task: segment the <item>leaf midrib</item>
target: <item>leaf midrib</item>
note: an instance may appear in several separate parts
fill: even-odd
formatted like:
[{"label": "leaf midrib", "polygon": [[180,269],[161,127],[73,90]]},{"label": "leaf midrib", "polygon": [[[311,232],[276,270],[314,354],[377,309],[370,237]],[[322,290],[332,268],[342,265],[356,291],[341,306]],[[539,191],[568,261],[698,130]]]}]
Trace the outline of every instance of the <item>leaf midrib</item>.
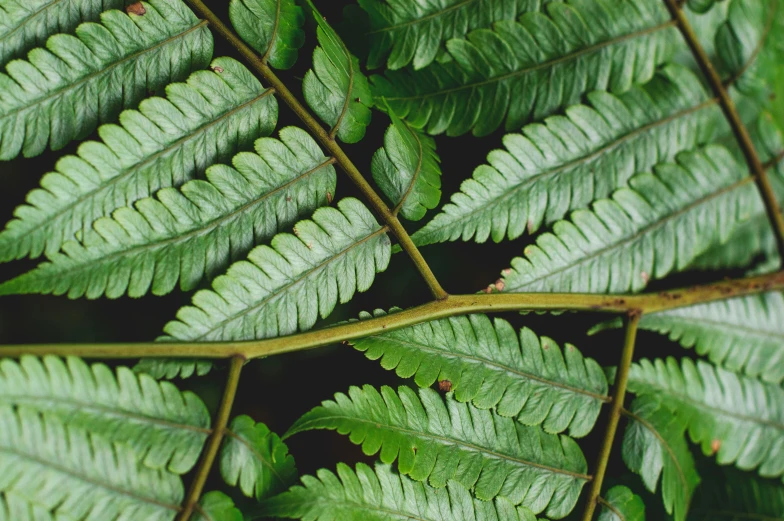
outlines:
[{"label": "leaf midrib", "polygon": [[600,50],[624,41],[640,37],[675,26],[677,22],[670,20],[661,24],[604,41],[549,61],[516,71],[478,82],[466,83],[456,87],[410,96],[395,97],[391,96],[384,96],[387,101],[407,101],[425,99],[437,96],[442,96],[468,89],[472,89],[494,83],[554,66]]},{"label": "leaf midrib", "polygon": [[380,33],[394,31],[401,28],[425,22],[433,18],[439,17],[451,11],[459,9],[477,1],[475,0],[464,0],[460,2],[429,14],[425,16],[389,26],[367,32],[366,35],[368,35]]},{"label": "leaf midrib", "polygon": [[[8,39],[17,32],[21,30],[28,22],[30,20],[37,17],[42,13],[51,8],[63,0],[51,0],[47,3],[42,5],[36,10],[29,11],[27,15],[17,21],[18,25],[8,32],[4,34],[0,34],[0,45],[4,40]],[[0,13],[4,10],[0,9]]]},{"label": "leaf midrib", "polygon": [[262,456],[249,441],[232,430],[228,428],[225,429],[225,434],[239,443],[241,443],[250,453],[273,473],[278,482],[285,486],[286,484],[275,467]]}]

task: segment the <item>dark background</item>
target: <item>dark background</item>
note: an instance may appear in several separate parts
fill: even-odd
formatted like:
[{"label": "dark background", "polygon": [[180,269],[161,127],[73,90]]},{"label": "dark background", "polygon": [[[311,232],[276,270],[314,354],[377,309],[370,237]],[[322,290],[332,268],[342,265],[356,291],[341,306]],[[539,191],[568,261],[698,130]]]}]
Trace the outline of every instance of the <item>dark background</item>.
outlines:
[{"label": "dark background", "polygon": [[[0,344],[25,343],[78,343],[150,341],[160,334],[165,323],[174,317],[178,308],[190,302],[190,294],[175,292],[165,297],[148,296],[137,300],[127,298],[71,301],[65,297],[39,296],[0,297]],[[248,414],[282,435],[299,415],[352,385],[399,385],[405,382],[346,345],[338,345],[249,362],[243,372],[233,414]],[[474,293],[496,280],[513,257],[521,255],[528,238],[496,244],[452,243],[424,247],[421,251],[446,290],[451,293]],[[370,291],[357,295],[348,305],[339,305],[330,317],[318,326],[357,317],[365,309],[415,306],[430,300],[429,292],[405,254],[395,254],[388,270],[378,275]],[[549,336],[561,344],[569,341],[604,365],[615,365],[620,355],[623,335],[618,331],[605,332],[595,337],[586,337],[586,330],[607,316],[592,314],[565,314],[560,316],[504,314],[516,326],[527,325],[540,335]],[[443,203],[485,158],[489,151],[500,146],[502,131],[486,137],[436,138],[442,163]],[[321,431],[296,435],[287,442],[301,473],[312,473],[320,467],[334,468],[336,462],[373,461],[344,437],[331,432]],[[0,222],[7,222],[28,191],[38,186],[41,175],[51,170],[58,158],[77,149],[75,143],[61,151],[0,164],[2,183],[0,190]],[[382,138],[389,121],[385,115],[376,111],[364,141],[355,145],[342,145],[355,164],[368,178],[371,155],[383,144]],[[206,377],[176,382],[199,393],[214,413],[226,377],[225,364],[220,365]],[[636,358],[689,354],[660,336],[640,331]],[[308,30],[308,41],[294,70],[279,72],[295,94],[300,92],[301,79],[309,66],[315,32]],[[717,275],[688,273],[651,285],[651,289],[687,285],[713,278]],[[603,431],[603,416],[593,434],[580,441],[592,469]],[[0,266],[0,280],[6,280],[35,266],[38,261],[20,261]],[[340,21],[344,1],[320,1],[322,12],[330,22]],[[339,170],[337,197],[360,196],[346,176]],[[278,127],[300,124],[288,108],[281,105]],[[219,38],[215,38],[215,57],[225,55],[240,57]],[[609,472],[621,478],[625,472],[616,449]],[[228,20],[225,3],[214,1],[209,3],[224,20]],[[419,223],[403,222],[411,233],[436,212],[432,211]],[[651,507],[661,501],[645,501]],[[219,479],[210,484],[220,486]]]}]

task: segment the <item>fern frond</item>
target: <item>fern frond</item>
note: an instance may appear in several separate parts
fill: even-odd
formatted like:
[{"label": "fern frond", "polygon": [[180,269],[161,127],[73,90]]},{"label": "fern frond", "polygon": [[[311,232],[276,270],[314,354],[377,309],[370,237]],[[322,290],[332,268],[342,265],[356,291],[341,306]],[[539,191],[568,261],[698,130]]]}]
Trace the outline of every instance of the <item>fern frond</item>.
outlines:
[{"label": "fern frond", "polygon": [[540,0],[438,0],[434,2],[427,0],[358,0],[361,7],[368,13],[370,22],[368,67],[373,69],[385,66],[391,70],[397,70],[411,63],[414,69],[424,68],[435,60],[444,43],[453,38],[462,38],[470,31],[491,26],[495,22],[503,20],[513,20],[524,13],[539,10]]},{"label": "fern frond", "polygon": [[337,475],[325,469],[319,470],[316,477],[306,476],[302,478],[303,486],[295,486],[287,492],[262,502],[260,513],[265,517],[281,517],[314,521],[333,521],[353,519],[362,519],[368,521],[388,521],[394,519],[414,519],[422,521],[441,521],[447,519],[451,521],[536,521],[534,515],[524,507],[514,507],[507,499],[499,498],[492,502],[472,498],[468,489],[454,480],[449,483],[445,492],[394,473],[388,465],[376,465],[375,470],[362,463],[358,464],[355,471],[341,462],[337,468]]},{"label": "fern frond", "polygon": [[490,134],[505,121],[506,130],[518,129],[532,119],[540,119],[563,107],[579,102],[582,95],[593,90],[610,90],[618,94],[627,90],[635,83],[644,83],[652,77],[655,69],[671,57],[678,42],[678,35],[662,2],[653,0],[585,1],[574,0],[570,3],[548,2],[544,13],[534,12],[523,14],[519,21],[499,21],[490,29],[480,29],[469,33],[466,39],[452,39],[446,43],[450,58],[418,71],[390,71],[385,77],[372,76],[373,96],[386,99],[390,109],[414,126],[433,134],[461,135],[471,130],[476,137]]},{"label": "fern frond", "polygon": [[53,519],[119,521],[142,518],[146,521],[172,521],[184,496],[182,484],[178,475],[142,466],[137,460],[137,454],[123,444],[114,444],[49,415],[43,415],[26,408],[15,409],[4,405],[0,410],[0,490],[5,498],[20,497],[32,507],[14,513],[13,521],[39,521],[41,512],[53,512]]},{"label": "fern frond", "polygon": [[356,143],[364,137],[366,128],[371,120],[372,95],[366,78],[360,69],[358,59],[351,54],[343,41],[314,6],[311,0],[306,1],[317,23],[317,37],[319,45],[313,52],[313,68],[307,71],[302,84],[303,95],[310,108],[326,123],[331,126],[330,136],[336,136],[345,143]]},{"label": "fern frond", "polygon": [[335,401],[326,401],[300,418],[288,431],[285,437],[308,430],[328,429],[349,435],[352,443],[361,444],[365,454],[372,455],[380,451],[381,462],[391,463],[397,460],[400,473],[442,489],[452,478],[470,489],[479,499],[488,500],[501,496],[526,507],[536,514],[542,512],[552,519],[563,518],[572,511],[584,484],[589,480],[585,458],[574,440],[565,436],[544,433],[539,427],[526,427],[509,418],[458,401],[448,396],[445,401],[432,389],[420,389],[419,394],[402,385],[396,392],[385,385],[380,392],[366,384],[363,388],[351,387],[347,394],[335,394]]},{"label": "fern frond", "polygon": [[661,278],[672,271],[684,269],[711,245],[726,241],[738,223],[749,217],[762,203],[751,177],[726,149],[713,144],[698,151],[678,154],[677,164],[661,164],[654,168],[655,174],[637,174],[629,180],[629,188],[617,189],[612,198],[595,202],[590,210],[573,211],[570,220],[554,223],[553,232],[540,235],[535,244],[525,248],[525,257],[513,258],[511,271],[503,277],[501,287],[508,292],[553,291],[604,293],[638,291],[646,286],[649,280]]},{"label": "fern frond", "polygon": [[629,391],[659,396],[686,419],[691,440],[700,444],[705,455],[715,455],[719,464],[733,464],[744,470],[758,469],[760,475],[766,477],[779,477],[784,475],[784,389],[778,385],[763,383],[750,377],[740,376],[702,361],[682,360],[680,366],[674,358],[652,362],[644,360],[632,367],[629,378]]},{"label": "fern frond", "polygon": [[263,423],[257,423],[247,416],[238,416],[232,422],[226,434],[220,457],[220,472],[227,484],[234,486],[239,485],[244,494],[249,497],[254,497],[260,501],[264,498],[283,491],[294,484],[297,473],[293,457],[288,454],[288,448],[275,433],[271,432]]},{"label": "fern frond", "polygon": [[688,518],[693,521],[705,520],[708,516],[712,520],[745,521],[760,520],[784,521],[784,486],[780,483],[769,480],[764,480],[729,467],[725,467],[719,472],[709,474],[697,490]]},{"label": "fern frond", "polygon": [[81,22],[98,20],[103,11],[122,8],[124,0],[0,0],[0,65],[5,65],[8,60],[20,56],[29,49],[45,43],[45,38],[57,32],[69,33]]},{"label": "fern frond", "polygon": [[219,164],[208,168],[205,180],[192,180],[178,189],[165,187],[153,198],[142,199],[132,207],[121,208],[113,213],[111,218],[101,218],[93,224],[95,230],[82,243],[68,242],[63,245],[63,253],[58,253],[32,271],[0,285],[0,295],[15,293],[42,293],[67,294],[71,298],[119,297],[126,293],[135,298],[150,292],[159,295],[170,293],[178,282],[183,291],[193,289],[205,276],[211,276],[233,259],[245,254],[258,242],[269,239],[282,228],[294,223],[298,217],[326,203],[335,189],[336,178],[331,159],[325,157],[315,141],[304,131],[295,127],[287,127],[280,131],[281,140],[263,137],[256,142],[256,154],[246,152],[238,154],[233,161],[235,168]]},{"label": "fern frond", "polygon": [[602,509],[597,521],[645,521],[645,506],[640,496],[633,494],[629,488],[624,486],[615,486],[607,491],[603,498],[599,499]]},{"label": "fern frond", "polygon": [[392,123],[387,130],[384,137],[384,146],[374,154],[371,165],[371,171],[374,179],[379,187],[406,219],[415,221],[423,218],[427,210],[437,207],[440,198],[441,174],[440,159],[435,150],[435,141],[430,137],[411,127],[395,116],[391,115]]},{"label": "fern frond", "polygon": [[82,237],[88,236],[93,222],[119,208],[151,194],[161,187],[177,186],[203,173],[208,166],[219,161],[228,161],[236,151],[250,148],[255,138],[272,133],[277,119],[277,104],[270,90],[264,88],[246,68],[232,58],[218,58],[212,62],[213,71],[197,71],[186,82],[168,85],[166,99],[152,98],[142,102],[138,110],[127,110],[120,115],[120,125],[107,124],[97,130],[103,141],[80,145],[77,156],[66,156],[57,163],[56,171],[43,177],[40,188],[27,195],[27,204],[15,209],[15,217],[0,234],[0,260],[5,261],[26,256],[37,257],[42,253],[53,254],[76,233]]},{"label": "fern frond", "polygon": [[142,358],[133,368],[134,372],[147,374],[158,380],[165,379],[171,380],[177,378],[187,379],[193,376],[203,376],[209,373],[213,366],[212,362],[205,360],[154,358]]},{"label": "fern frond", "polygon": [[165,468],[179,474],[188,472],[197,461],[203,444],[209,434],[210,416],[203,402],[192,392],[181,392],[170,383],[160,383],[145,375],[136,375],[126,367],[119,367],[115,374],[103,364],[88,365],[78,358],[69,358],[64,361],[55,357],[36,358],[27,356],[17,362],[7,358],[0,361],[0,402],[3,406],[37,413],[88,429],[91,434],[100,436],[110,442],[119,442],[129,445],[146,466],[157,469]]},{"label": "fern frond", "polygon": [[229,14],[232,25],[243,40],[260,53],[263,61],[268,61],[271,66],[278,69],[287,69],[292,67],[297,59],[299,50],[305,42],[305,34],[303,28],[305,18],[301,7],[297,6],[293,0],[231,0],[229,7]]},{"label": "fern frond", "polygon": [[234,263],[225,274],[213,280],[212,290],[198,291],[193,298],[193,305],[180,308],[176,320],[168,323],[164,331],[174,339],[208,341],[256,339],[284,335],[311,328],[319,315],[323,318],[330,314],[337,302],[346,303],[358,291],[362,292],[370,288],[376,273],[386,269],[391,255],[390,239],[366,207],[357,199],[347,198],[340,201],[337,209],[327,207],[316,210],[311,220],[300,221],[294,228],[296,236],[284,233],[273,237],[270,246],[259,246],[249,253],[248,260]]},{"label": "fern frond", "polygon": [[635,87],[619,96],[600,91],[589,93],[588,104],[569,106],[562,115],[548,117],[544,122],[527,125],[519,134],[507,134],[503,139],[505,150],[494,150],[488,156],[488,164],[480,166],[436,216],[412,236],[417,245],[456,240],[483,242],[490,236],[496,243],[507,237],[514,240],[525,232],[532,233],[543,225],[564,217],[568,211],[583,208],[596,199],[610,195],[614,189],[624,185],[632,175],[674,158],[676,154],[708,142],[726,127],[721,111],[694,74],[680,66],[668,65],[643,87]]},{"label": "fern frond", "polygon": [[635,399],[628,414],[629,422],[622,442],[622,457],[629,469],[640,475],[647,489],[654,493],[661,475],[661,495],[667,512],[674,515],[675,521],[685,521],[691,499],[695,489],[700,482],[700,477],[695,468],[695,463],[686,441],[685,434],[686,427],[681,418],[677,416],[667,407],[656,399],[647,396]]},{"label": "fern frond", "polygon": [[712,9],[718,0],[686,0],[686,5],[693,11],[700,14],[705,13]]},{"label": "fern frond", "polygon": [[[433,321],[353,341],[354,346],[372,360],[381,359],[382,368],[396,370],[397,375],[403,378],[414,377],[416,384],[426,388],[438,380],[449,380],[455,398],[463,403],[469,401],[481,409],[495,408],[501,416],[515,416],[526,425],[543,425],[544,430],[551,433],[564,432],[568,427],[570,436],[581,437],[590,432],[607,397],[607,381],[601,368],[593,359],[585,359],[574,346],[567,344],[563,350],[549,338],[538,338],[529,328],[523,328],[518,335],[507,321],[496,318],[492,323],[486,315],[472,315]],[[377,317],[385,312],[375,311]],[[361,318],[371,318],[367,313]]]},{"label": "fern frond", "polygon": [[213,491],[204,495],[198,505],[195,509],[191,518],[194,521],[244,521],[245,518],[240,510],[234,506],[233,500],[221,492]]},{"label": "fern frond", "polygon": [[101,23],[85,23],[76,28],[76,36],[64,34],[54,35],[47,40],[46,47],[33,49],[28,55],[28,61],[17,60],[8,63],[5,74],[0,74],[0,160],[13,159],[20,151],[27,157],[38,155],[49,145],[55,151],[74,139],[84,138],[100,123],[113,119],[124,108],[130,108],[153,91],[184,77],[193,70],[205,67],[211,58],[213,41],[205,22],[200,20],[179,0],[150,0],[143,15],[129,14],[116,10],[105,11],[101,16]]}]

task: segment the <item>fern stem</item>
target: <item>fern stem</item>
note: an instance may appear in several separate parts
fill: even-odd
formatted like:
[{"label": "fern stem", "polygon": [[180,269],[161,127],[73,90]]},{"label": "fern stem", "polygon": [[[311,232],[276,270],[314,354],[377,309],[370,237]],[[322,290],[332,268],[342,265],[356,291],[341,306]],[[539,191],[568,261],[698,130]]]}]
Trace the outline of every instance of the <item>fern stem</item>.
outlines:
[{"label": "fern stem", "polygon": [[211,27],[234,47],[251,67],[276,91],[276,95],[292,110],[314,136],[329,152],[357,187],[382,220],[386,223],[399,242],[402,249],[409,255],[436,300],[446,299],[447,295],[430,268],[397,217],[375,191],[335,140],[333,135],[325,130],[265,62],[254,50],[247,45],[200,0],[185,0],[199,16],[208,21]]},{"label": "fern stem", "polygon": [[597,462],[593,480],[590,486],[589,493],[582,519],[584,521],[591,521],[600,496],[602,486],[607,467],[611,454],[626,393],[629,372],[632,362],[639,320],[643,314],[639,311],[632,311],[628,315],[624,345],[616,376],[612,402],[611,402],[607,426]]},{"label": "fern stem", "polygon": [[755,277],[725,281],[675,290],[633,295],[612,295],[565,293],[506,293],[454,295],[416,307],[370,319],[350,322],[322,329],[292,335],[260,340],[203,343],[167,342],[101,344],[57,344],[0,346],[0,355],[8,357],[56,355],[61,356],[77,356],[85,358],[120,359],[147,357],[166,357],[222,359],[236,357],[251,359],[320,347],[390,331],[438,319],[467,314],[519,311],[546,311],[561,310],[599,312],[621,314],[636,310],[651,313],[708,302],[769,291],[784,290],[784,270],[774,273]]},{"label": "fern stem", "polygon": [[673,18],[676,22],[695,59],[714,92],[738,142],[764,201],[769,220],[774,229],[780,258],[784,259],[784,218],[764,167],[756,151],[749,134],[732,100],[719,75],[690,25],[677,0],[664,0]]},{"label": "fern stem", "polygon": [[230,368],[221,403],[217,412],[212,434],[208,440],[201,460],[197,468],[189,490],[183,505],[183,509],[177,517],[177,521],[188,521],[199,501],[208,476],[220,448],[223,438],[226,433],[231,410],[234,402],[241,372],[245,359],[240,356],[234,356],[231,360]]}]

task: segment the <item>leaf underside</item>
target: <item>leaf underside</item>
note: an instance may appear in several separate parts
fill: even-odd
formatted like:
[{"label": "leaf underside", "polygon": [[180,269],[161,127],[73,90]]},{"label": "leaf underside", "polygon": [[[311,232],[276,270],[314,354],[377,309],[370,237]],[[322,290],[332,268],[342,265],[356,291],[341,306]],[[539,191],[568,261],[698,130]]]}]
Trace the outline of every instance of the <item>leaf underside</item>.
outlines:
[{"label": "leaf underside", "polygon": [[229,14],[232,25],[242,39],[252,47],[273,67],[279,69],[290,69],[296,61],[298,56],[298,51],[305,43],[305,33],[303,29],[305,18],[302,8],[296,5],[293,0],[231,0],[229,7]]},{"label": "leaf underside", "polygon": [[601,505],[602,509],[598,517],[598,521],[645,521],[645,507],[640,496],[633,494],[630,489],[624,486],[615,486],[607,491],[604,496]]}]

